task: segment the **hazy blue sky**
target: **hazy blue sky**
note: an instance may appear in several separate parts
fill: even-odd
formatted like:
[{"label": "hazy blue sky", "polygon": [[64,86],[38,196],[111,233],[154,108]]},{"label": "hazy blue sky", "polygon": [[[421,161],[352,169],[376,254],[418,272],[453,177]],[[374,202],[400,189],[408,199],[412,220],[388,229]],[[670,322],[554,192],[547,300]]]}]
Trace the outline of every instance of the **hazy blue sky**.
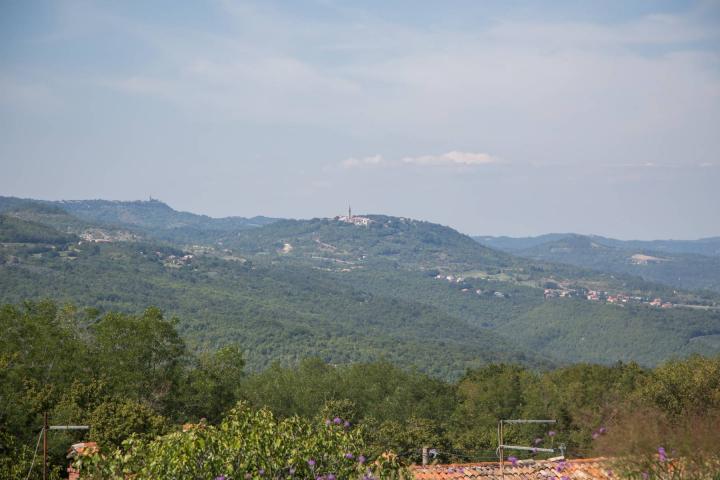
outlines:
[{"label": "hazy blue sky", "polygon": [[690,238],[720,234],[720,1],[447,1],[437,2],[401,1],[353,2],[329,0],[280,2],[190,1],[0,1],[0,194],[51,199],[140,199],[154,196],[176,208],[213,215],[308,217],[339,215],[351,202],[355,211],[406,216],[443,223],[467,233],[523,235],[559,231],[605,234],[622,238]]}]

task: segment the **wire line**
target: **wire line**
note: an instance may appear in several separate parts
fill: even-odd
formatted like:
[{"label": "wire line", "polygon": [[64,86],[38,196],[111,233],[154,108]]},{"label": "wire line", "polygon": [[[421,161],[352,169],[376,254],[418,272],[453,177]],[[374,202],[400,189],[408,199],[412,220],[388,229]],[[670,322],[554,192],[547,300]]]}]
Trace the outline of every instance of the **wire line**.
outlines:
[{"label": "wire line", "polygon": [[40,441],[44,432],[44,427],[43,427],[40,432],[33,457],[31,463],[26,479],[27,480],[31,477],[30,476],[39,447]]}]

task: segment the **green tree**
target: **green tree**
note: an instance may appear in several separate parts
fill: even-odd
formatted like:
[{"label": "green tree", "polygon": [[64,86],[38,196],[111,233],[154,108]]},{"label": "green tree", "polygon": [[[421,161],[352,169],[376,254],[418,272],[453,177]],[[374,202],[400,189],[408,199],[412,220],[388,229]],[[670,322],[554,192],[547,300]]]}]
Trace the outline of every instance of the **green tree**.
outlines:
[{"label": "green tree", "polygon": [[182,375],[183,369],[188,359],[186,348],[176,329],[177,319],[165,320],[162,313],[158,308],[150,307],[141,315],[137,316],[118,313],[109,313],[93,326],[92,364],[95,369],[95,374],[107,382],[113,394],[138,401],[148,402],[152,407],[161,411],[172,402]]}]

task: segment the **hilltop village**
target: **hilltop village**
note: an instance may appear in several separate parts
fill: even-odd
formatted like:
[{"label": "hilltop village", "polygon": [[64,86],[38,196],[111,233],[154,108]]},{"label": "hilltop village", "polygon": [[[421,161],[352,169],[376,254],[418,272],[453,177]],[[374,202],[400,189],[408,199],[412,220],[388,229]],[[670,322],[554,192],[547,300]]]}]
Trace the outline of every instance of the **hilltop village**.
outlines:
[{"label": "hilltop village", "polygon": [[338,216],[334,217],[334,220],[359,226],[368,226],[375,221],[367,217],[360,216],[354,215],[352,213],[351,207],[348,207],[348,216]]}]

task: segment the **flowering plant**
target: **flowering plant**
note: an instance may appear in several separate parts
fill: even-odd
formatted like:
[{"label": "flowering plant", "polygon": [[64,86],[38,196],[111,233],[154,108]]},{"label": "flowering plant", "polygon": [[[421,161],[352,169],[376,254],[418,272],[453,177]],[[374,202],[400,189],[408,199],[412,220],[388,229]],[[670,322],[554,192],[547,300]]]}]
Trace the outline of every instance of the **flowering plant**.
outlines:
[{"label": "flowering plant", "polygon": [[314,423],[295,417],[278,421],[268,409],[254,411],[241,402],[218,426],[206,425],[191,427],[149,440],[132,438],[124,442],[122,447],[106,454],[100,454],[77,461],[76,468],[82,469],[83,479],[119,479],[132,478],[136,480],[164,478],[243,480],[280,479],[321,479],[325,480],[362,478],[385,479],[401,479],[406,477],[406,469],[393,454],[387,453],[376,459],[367,459],[364,455],[363,431],[345,426],[345,420]]}]

